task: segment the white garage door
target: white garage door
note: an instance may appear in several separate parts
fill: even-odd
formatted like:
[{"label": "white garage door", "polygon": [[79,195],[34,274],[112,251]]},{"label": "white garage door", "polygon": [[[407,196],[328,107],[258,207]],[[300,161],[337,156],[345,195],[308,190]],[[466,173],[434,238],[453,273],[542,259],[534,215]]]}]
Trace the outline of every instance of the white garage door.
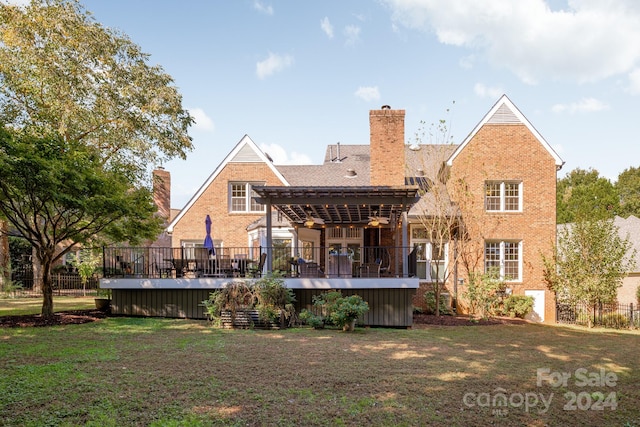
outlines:
[{"label": "white garage door", "polygon": [[532,312],[526,317],[529,320],[539,322],[544,322],[545,300],[545,290],[525,290],[525,295],[534,297],[534,303]]}]

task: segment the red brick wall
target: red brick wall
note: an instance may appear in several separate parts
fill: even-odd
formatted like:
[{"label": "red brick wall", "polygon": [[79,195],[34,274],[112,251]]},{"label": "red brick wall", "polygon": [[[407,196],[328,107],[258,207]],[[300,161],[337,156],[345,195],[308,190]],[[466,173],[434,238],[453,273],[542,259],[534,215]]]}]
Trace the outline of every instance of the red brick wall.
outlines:
[{"label": "red brick wall", "polygon": [[405,179],[404,123],[405,110],[382,109],[382,110],[370,110],[370,177],[371,185],[376,186],[386,185],[391,186],[404,185]]},{"label": "red brick wall", "polygon": [[[455,159],[451,171],[452,183],[461,178],[465,181],[472,198],[466,201],[460,201],[472,212],[471,219],[476,222],[475,239],[479,242],[486,240],[522,240],[522,283],[508,283],[515,294],[524,294],[524,290],[537,289],[545,290],[545,322],[555,322],[555,299],[553,293],[548,291],[543,280],[543,266],[541,254],[551,254],[556,232],[556,166],[553,158],[525,125],[493,125],[485,124]],[[522,212],[504,213],[489,213],[484,210],[484,185],[487,180],[509,180],[522,181],[523,207]],[[459,268],[459,275],[464,278],[465,270]],[[459,287],[459,296],[465,289]],[[482,272],[483,264],[479,266]]]},{"label": "red brick wall", "polygon": [[248,247],[248,241],[246,227],[252,222],[264,216],[264,214],[234,213],[229,213],[228,190],[229,182],[266,182],[266,185],[282,185],[282,183],[267,165],[263,163],[228,163],[215,179],[189,209],[175,226],[172,237],[172,247],[179,247],[182,240],[204,240],[205,232],[205,218],[208,213],[213,220],[212,229],[212,239],[222,239],[225,247]]}]

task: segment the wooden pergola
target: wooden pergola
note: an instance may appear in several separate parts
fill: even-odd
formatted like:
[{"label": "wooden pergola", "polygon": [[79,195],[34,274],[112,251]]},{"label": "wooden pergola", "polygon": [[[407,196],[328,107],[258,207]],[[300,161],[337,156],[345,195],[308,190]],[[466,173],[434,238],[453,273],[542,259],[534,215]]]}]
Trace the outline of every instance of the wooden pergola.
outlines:
[{"label": "wooden pergola", "polygon": [[[257,186],[252,188],[257,195],[256,201],[265,205],[267,214],[274,208],[284,215],[292,224],[303,226],[310,215],[320,219],[326,226],[367,226],[370,216],[385,218],[392,224],[400,223],[401,227],[403,259],[407,257],[408,237],[408,220],[407,216],[411,206],[419,200],[418,186],[378,186],[356,187],[335,187]],[[271,215],[266,214],[267,242],[267,269],[272,270],[272,220]],[[407,274],[407,266],[403,263],[403,275]]]}]

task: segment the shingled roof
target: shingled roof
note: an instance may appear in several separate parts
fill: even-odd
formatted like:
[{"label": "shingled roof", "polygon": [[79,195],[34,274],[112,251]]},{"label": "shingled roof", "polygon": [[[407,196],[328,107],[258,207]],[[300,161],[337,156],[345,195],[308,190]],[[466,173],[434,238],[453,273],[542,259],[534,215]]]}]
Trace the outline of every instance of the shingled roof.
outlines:
[{"label": "shingled roof", "polygon": [[327,146],[324,162],[320,165],[281,165],[276,167],[291,186],[370,186],[370,162],[369,145],[346,145],[336,144]]}]

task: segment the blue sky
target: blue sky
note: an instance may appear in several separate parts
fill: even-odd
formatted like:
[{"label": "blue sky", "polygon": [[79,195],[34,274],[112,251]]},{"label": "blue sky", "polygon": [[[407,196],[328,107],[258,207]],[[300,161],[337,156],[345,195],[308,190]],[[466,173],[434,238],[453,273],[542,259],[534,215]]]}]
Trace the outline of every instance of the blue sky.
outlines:
[{"label": "blue sky", "polygon": [[124,32],[173,77],[185,104],[198,123],[190,131],[196,149],[186,159],[164,165],[172,173],[172,206],[180,209],[241,138],[247,134],[279,164],[320,163],[327,144],[367,144],[369,140],[368,112],[385,104],[406,111],[406,140],[410,140],[424,122],[428,125],[445,117],[455,142],[461,141],[505,92],[566,162],[558,177],[576,168],[594,168],[613,182],[624,168],[640,166],[640,116],[640,2],[634,0],[399,0],[310,1],[288,0],[81,0],[98,22]]}]

